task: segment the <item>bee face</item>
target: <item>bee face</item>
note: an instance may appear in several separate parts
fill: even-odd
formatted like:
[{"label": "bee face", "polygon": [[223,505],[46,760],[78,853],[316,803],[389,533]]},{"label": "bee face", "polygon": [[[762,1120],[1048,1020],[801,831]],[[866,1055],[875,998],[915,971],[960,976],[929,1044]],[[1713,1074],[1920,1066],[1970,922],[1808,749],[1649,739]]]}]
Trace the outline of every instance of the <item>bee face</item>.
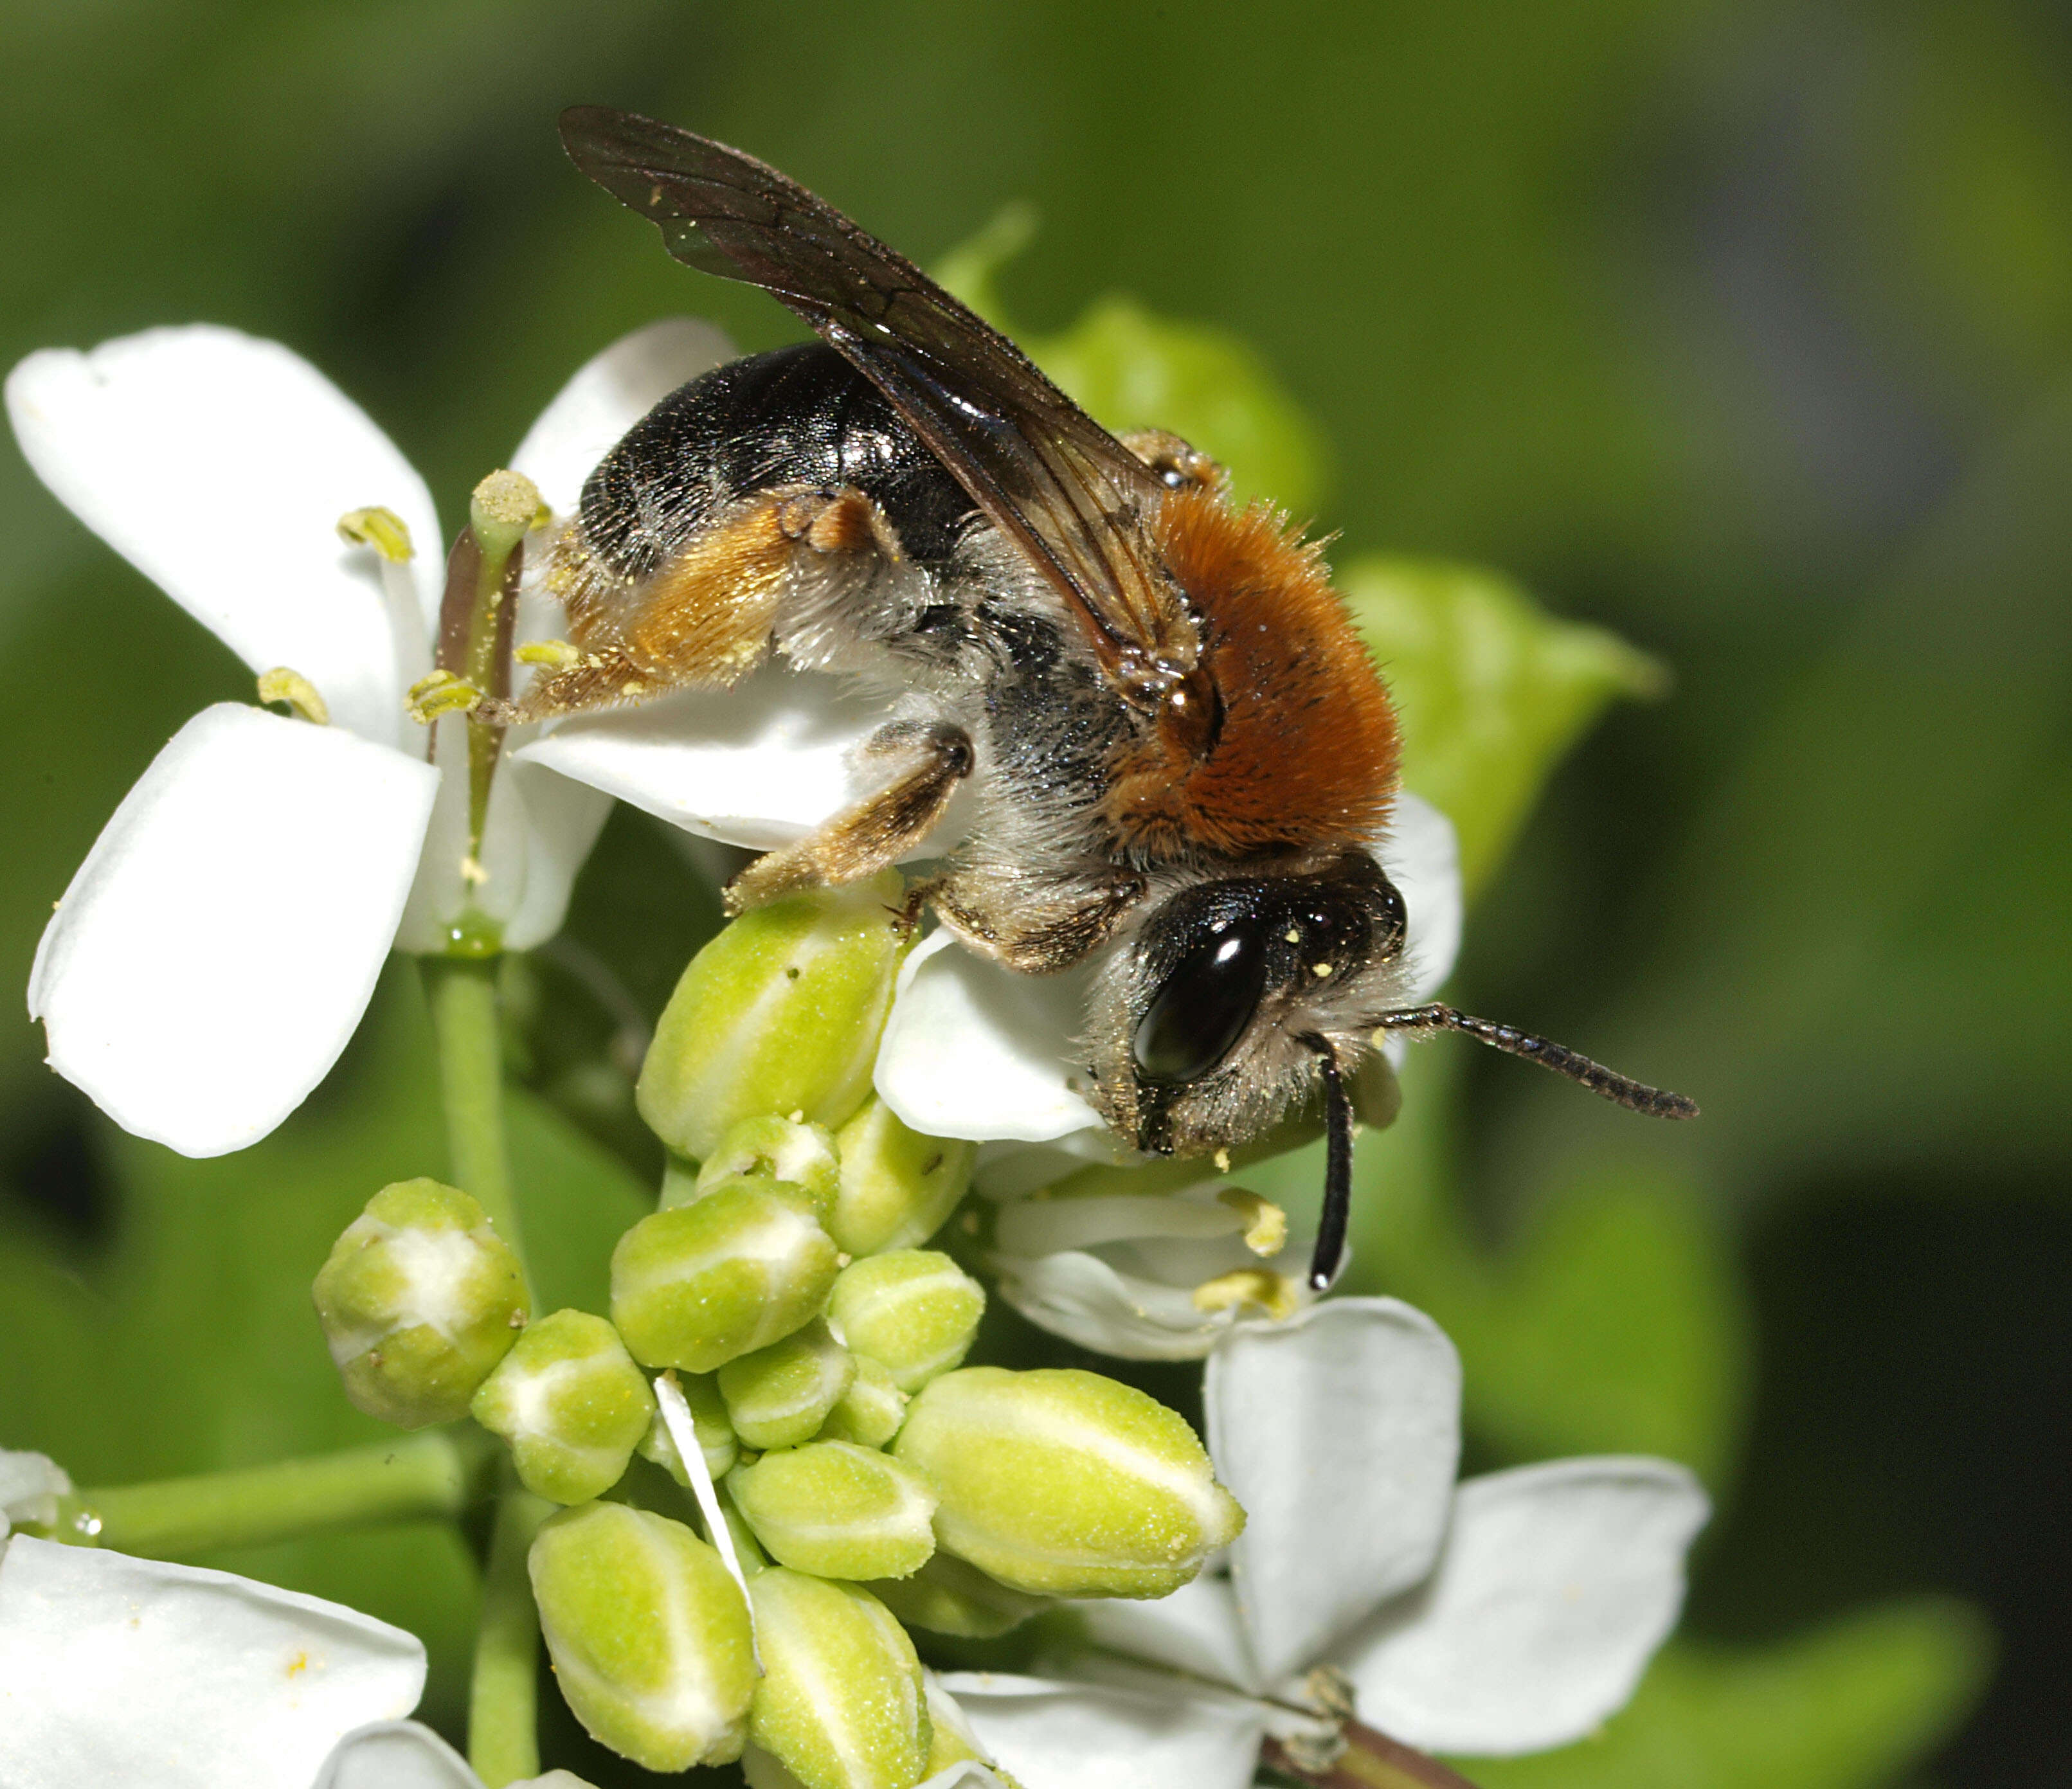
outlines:
[{"label": "bee face", "polygon": [[1355,851],[1305,873],[1198,880],[1146,903],[1146,917],[1098,977],[1088,1016],[1098,1100],[1109,1123],[1145,1151],[1190,1154],[1235,1143],[1257,1134],[1314,1084],[1316,1040],[1359,1041],[1400,996],[1408,917],[1402,895],[1369,855]]}]

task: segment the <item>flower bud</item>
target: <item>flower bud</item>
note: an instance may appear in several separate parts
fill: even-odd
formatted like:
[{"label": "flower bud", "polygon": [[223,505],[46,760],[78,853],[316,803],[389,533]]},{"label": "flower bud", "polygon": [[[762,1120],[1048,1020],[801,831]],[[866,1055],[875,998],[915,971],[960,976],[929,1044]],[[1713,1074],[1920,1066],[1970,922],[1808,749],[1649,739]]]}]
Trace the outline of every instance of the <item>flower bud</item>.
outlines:
[{"label": "flower bud", "polygon": [[1104,1376],[1071,1368],[1022,1372],[977,1367],[939,1377],[915,1399],[892,1452],[925,1474],[939,1495],[935,1527],[939,1544],[1013,1589],[1052,1596],[1159,1598],[1194,1577],[1209,1554],[1232,1540],[1244,1525],[1243,1511],[1217,1482],[1201,1442],[1182,1417],[1144,1392]]},{"label": "flower bud", "polygon": [[670,1149],[701,1160],[712,1154],[733,1124],[765,1113],[792,1114],[832,1128],[848,1120],[869,1093],[872,1067],[899,963],[910,942],[893,911],[902,903],[902,881],[894,871],[864,883],[783,899],[736,918],[691,960],[660,1021],[635,1090],[641,1117]]},{"label": "flower bud", "polygon": [[935,1550],[931,1521],[937,1503],[932,1490],[918,1473],[878,1452],[845,1442],[822,1441],[767,1454],[753,1466],[737,1468],[727,1482],[734,1501],[766,1550],[783,1565],[825,1577],[849,1580],[904,1578],[926,1563]]},{"label": "flower bud", "polygon": [[[738,1441],[715,1380],[709,1376],[682,1372],[677,1376],[709,1477],[717,1483],[735,1465],[740,1452]],[[690,1489],[690,1480],[668,1427],[658,1413],[638,1446],[641,1455],[665,1469],[683,1488]]]},{"label": "flower bud", "polygon": [[931,1744],[921,1668],[906,1633],[880,1602],[858,1587],[775,1566],[754,1576],[749,1583],[765,1674],[755,1688],[750,1724],[754,1744],[774,1755],[808,1789],[910,1789],[920,1781]]},{"label": "flower bud", "polygon": [[883,1363],[868,1355],[855,1355],[856,1376],[828,1415],[819,1434],[819,1439],[849,1441],[869,1448],[882,1448],[896,1434],[903,1418],[908,1400]]},{"label": "flower bud", "polygon": [[470,1409],[477,1421],[510,1443],[517,1476],[528,1491],[553,1501],[572,1506],[598,1496],[618,1482],[655,1416],[654,1395],[611,1325],[601,1318],[576,1310],[561,1310],[531,1324],[475,1394]]},{"label": "flower bud", "polygon": [[746,1119],[731,1127],[700,1169],[697,1182],[697,1196],[703,1196],[730,1176],[759,1177],[797,1186],[824,1225],[835,1209],[841,1178],[834,1136],[824,1126],[767,1115]]},{"label": "flower bud", "polygon": [[314,1282],[313,1293],[327,1344],[351,1400],[364,1412],[407,1429],[460,1417],[483,1380],[512,1345],[530,1312],[522,1269],[516,1254],[495,1232],[481,1205],[465,1193],[425,1178],[385,1186],[341,1236]]},{"label": "flower bud", "polygon": [[833,1242],[798,1203],[775,1190],[779,1183],[738,1178],[691,1204],[656,1211],[628,1229],[614,1251],[611,1269],[611,1318],[633,1356],[647,1366],[705,1372],[789,1335],[820,1314],[837,1273],[837,1252]]},{"label": "flower bud", "polygon": [[984,1289],[947,1255],[929,1251],[899,1250],[857,1260],[842,1271],[834,1284],[828,1306],[829,1317],[851,1350],[884,1363],[901,1389],[915,1393],[934,1377],[959,1365],[972,1345],[985,1305]]},{"label": "flower bud", "polygon": [[855,1256],[917,1246],[927,1241],[947,1219],[968,1188],[977,1148],[974,1142],[929,1137],[909,1128],[874,1096],[841,1130],[837,1141],[840,1166],[838,1195],[827,1227],[842,1250]]},{"label": "flower bud", "polygon": [[730,1362],[718,1369],[717,1378],[734,1429],[743,1444],[757,1450],[791,1448],[809,1439],[817,1432],[855,1376],[854,1358],[834,1339],[825,1322],[815,1320],[783,1339]]},{"label": "flower bud", "polygon": [[742,1749],[756,1679],[748,1610],[717,1553],[681,1524],[621,1504],[592,1503],[557,1513],[544,1523],[531,1548],[528,1567],[543,1632],[563,1694],[584,1727],[602,1744],[650,1770],[668,1773],[734,1759]]},{"label": "flower bud", "polygon": [[1001,1770],[983,1746],[965,1714],[933,1672],[924,1672],[924,1704],[930,1719],[931,1740],[929,1756],[924,1767],[924,1777],[931,1779],[960,1764],[976,1763],[988,1767],[1005,1789],[1020,1789],[1014,1779]]},{"label": "flower bud", "polygon": [[975,1565],[939,1550],[914,1574],[902,1580],[872,1582],[866,1586],[906,1626],[965,1639],[986,1639],[1003,1635],[1052,1605],[1050,1600],[1013,1590],[987,1576]]}]

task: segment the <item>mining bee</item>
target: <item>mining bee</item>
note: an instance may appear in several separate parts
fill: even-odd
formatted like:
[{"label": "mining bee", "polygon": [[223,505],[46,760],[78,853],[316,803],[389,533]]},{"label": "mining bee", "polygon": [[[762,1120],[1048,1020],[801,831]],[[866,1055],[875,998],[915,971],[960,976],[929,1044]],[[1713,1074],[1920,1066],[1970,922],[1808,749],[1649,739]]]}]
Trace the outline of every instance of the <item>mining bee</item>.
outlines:
[{"label": "mining bee", "polygon": [[1399,777],[1399,728],[1389,698],[1314,545],[1267,504],[1235,504],[1219,466],[1170,434],[1110,434],[1003,336],[910,262],[778,171],[725,145],[631,113],[582,106],[562,115],[562,139],[578,168],[660,229],[669,253],[697,269],[763,288],[820,338],[724,364],[666,397],[595,468],[547,566],[547,587],[565,606],[573,654],[489,718],[525,722],[736,681],[775,651],[795,666],[844,675],[884,699],[886,714],[854,766],[865,794],[808,836],[754,861],[726,890],[733,911],[798,889],[865,878],[916,846],[968,779],[978,797],[968,834],[911,897],[972,948],[1028,975],[1096,963],[1082,1032],[1091,1097],[1122,1140],[1153,1154],[1205,1155],[1257,1137],[1322,1083],[1329,1141],[1326,1195],[1310,1280],[1325,1288],[1342,1261],[1350,1189],[1352,1067],[1387,1033],[1456,1030],[1551,1068],[1638,1112],[1684,1118],[1696,1107],[1539,1038],[1438,1005],[1406,1005],[1406,906],[1383,866]]}]

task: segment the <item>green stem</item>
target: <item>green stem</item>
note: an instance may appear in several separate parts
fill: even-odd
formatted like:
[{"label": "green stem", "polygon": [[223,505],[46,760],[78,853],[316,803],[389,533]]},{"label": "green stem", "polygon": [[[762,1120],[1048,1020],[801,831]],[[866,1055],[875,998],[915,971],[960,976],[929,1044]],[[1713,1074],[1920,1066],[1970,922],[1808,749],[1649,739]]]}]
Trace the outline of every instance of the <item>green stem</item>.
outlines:
[{"label": "green stem", "polygon": [[537,1655],[541,1633],[528,1570],[528,1551],[538,1527],[554,1506],[512,1485],[508,1485],[499,1500],[485,1573],[471,1692],[469,1723],[469,1761],[487,1789],[539,1775],[536,1712]]},{"label": "green stem", "polygon": [[483,1207],[496,1230],[524,1262],[524,1254],[503,1121],[503,1079],[496,959],[426,956],[421,961],[438,1046],[442,1095],[454,1181]]},{"label": "green stem", "polygon": [[382,1523],[454,1516],[463,1508],[488,1441],[478,1430],[458,1425],[332,1454],[251,1468],[84,1492],[64,1512],[58,1534],[138,1556],[176,1558]]}]

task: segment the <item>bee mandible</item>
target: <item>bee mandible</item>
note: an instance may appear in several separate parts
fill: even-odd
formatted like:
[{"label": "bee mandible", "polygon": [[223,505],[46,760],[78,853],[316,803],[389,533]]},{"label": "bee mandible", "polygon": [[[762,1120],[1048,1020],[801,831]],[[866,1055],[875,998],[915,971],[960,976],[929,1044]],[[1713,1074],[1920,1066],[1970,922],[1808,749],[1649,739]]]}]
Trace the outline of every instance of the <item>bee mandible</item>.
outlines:
[{"label": "bee mandible", "polygon": [[561,116],[563,142],[580,170],[660,228],[669,253],[697,269],[763,288],[820,338],[724,364],[666,397],[596,467],[547,567],[578,655],[487,718],[528,721],[737,681],[775,651],[796,667],[845,675],[883,698],[887,713],[855,766],[866,792],[798,841],[758,857],[726,890],[734,912],[796,890],[865,879],[919,845],[968,779],[978,799],[968,833],[911,898],[974,949],[1028,975],[1095,964],[1082,1033],[1089,1097],[1120,1139],[1151,1154],[1204,1155],[1254,1139],[1322,1085],[1327,1182],[1309,1278],[1322,1290],[1342,1260],[1350,1182],[1353,1067],[1386,1034],[1456,1030],[1556,1071],[1635,1112],[1686,1118],[1696,1107],[1541,1038],[1438,1005],[1407,1005],[1406,905],[1383,866],[1399,779],[1399,727],[1388,695],[1314,546],[1268,504],[1235,505],[1215,463],[1170,434],[1110,434],[1079,409],[1009,340],[909,262],[796,183],[743,153],[675,127],[606,108],[577,107]]}]

